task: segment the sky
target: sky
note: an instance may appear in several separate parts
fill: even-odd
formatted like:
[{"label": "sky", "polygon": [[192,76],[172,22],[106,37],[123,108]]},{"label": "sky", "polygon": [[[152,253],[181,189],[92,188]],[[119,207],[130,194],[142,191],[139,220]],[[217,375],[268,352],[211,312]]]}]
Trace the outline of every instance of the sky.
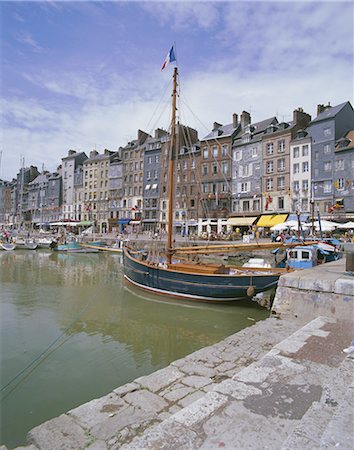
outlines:
[{"label": "sky", "polygon": [[88,152],[95,149],[101,152],[106,148],[115,151],[137,137],[138,128],[152,135],[156,127],[168,129],[168,112],[173,64],[161,72],[161,66],[171,46],[175,43],[178,63],[180,97],[183,102],[179,114],[181,122],[197,129],[200,139],[207,135],[215,121],[222,124],[232,123],[232,113],[250,112],[253,123],[276,115],[279,121],[292,119],[293,110],[301,107],[315,118],[317,104],[338,104],[349,100],[353,105],[353,3],[349,1],[231,1],[227,2],[137,1],[50,1],[0,1],[1,115],[0,152],[1,158],[0,179],[10,180],[17,175],[23,157],[26,166],[33,165],[53,172],[70,149]]}]

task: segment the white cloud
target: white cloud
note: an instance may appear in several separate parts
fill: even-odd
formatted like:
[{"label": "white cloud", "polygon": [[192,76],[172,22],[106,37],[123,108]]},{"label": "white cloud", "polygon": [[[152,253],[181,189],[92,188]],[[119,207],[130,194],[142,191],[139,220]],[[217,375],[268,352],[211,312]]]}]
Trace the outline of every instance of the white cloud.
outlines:
[{"label": "white cloud", "polygon": [[42,48],[30,33],[26,31],[23,31],[17,34],[17,41],[27,46],[33,51],[39,53],[45,51],[43,47]]}]

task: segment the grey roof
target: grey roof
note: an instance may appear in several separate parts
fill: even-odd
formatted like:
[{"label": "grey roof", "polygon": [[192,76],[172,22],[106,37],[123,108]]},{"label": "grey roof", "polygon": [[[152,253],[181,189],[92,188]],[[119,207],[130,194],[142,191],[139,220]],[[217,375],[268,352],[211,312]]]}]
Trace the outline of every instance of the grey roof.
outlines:
[{"label": "grey roof", "polygon": [[[271,125],[276,119],[275,127],[278,123],[275,116],[272,117],[259,122],[253,123],[251,123],[251,127],[253,128],[252,135],[252,142],[255,142],[261,139],[261,133],[265,133],[264,132],[269,125]],[[240,144],[236,141],[241,141],[243,134],[244,136],[244,130],[241,129],[236,135],[235,144],[238,145]]]},{"label": "grey roof", "polygon": [[238,128],[233,128],[233,124],[229,124],[220,127],[216,130],[221,133],[217,135],[216,135],[214,131],[211,132],[200,141],[224,137],[231,136],[233,132]]},{"label": "grey roof", "polygon": [[39,175],[31,182],[28,184],[33,185],[39,183],[43,183],[47,182],[50,175],[49,173],[44,173],[46,174],[41,174]]},{"label": "grey roof", "polygon": [[83,163],[84,164],[86,164],[93,161],[102,160],[110,159],[114,154],[108,154],[102,153],[104,154],[99,154],[91,158],[86,159]]},{"label": "grey roof", "polygon": [[78,152],[80,153],[75,153],[71,155],[69,155],[60,159],[64,160],[69,159],[74,159],[78,157],[79,156],[84,154],[86,156],[85,152]]},{"label": "grey roof", "polygon": [[321,113],[314,119],[310,122],[312,123],[333,118],[338,114],[343,107],[349,103],[348,101],[341,104],[331,107],[327,109]]}]

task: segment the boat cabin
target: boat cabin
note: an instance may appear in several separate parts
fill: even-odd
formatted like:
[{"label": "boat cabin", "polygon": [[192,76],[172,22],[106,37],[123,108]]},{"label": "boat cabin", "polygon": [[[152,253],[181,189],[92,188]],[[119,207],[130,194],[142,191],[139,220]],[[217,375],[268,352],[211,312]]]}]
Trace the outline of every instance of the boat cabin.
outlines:
[{"label": "boat cabin", "polygon": [[295,247],[287,250],[286,263],[287,267],[298,269],[304,269],[313,267],[318,264],[317,255],[317,249],[313,246],[298,246],[300,247]]}]

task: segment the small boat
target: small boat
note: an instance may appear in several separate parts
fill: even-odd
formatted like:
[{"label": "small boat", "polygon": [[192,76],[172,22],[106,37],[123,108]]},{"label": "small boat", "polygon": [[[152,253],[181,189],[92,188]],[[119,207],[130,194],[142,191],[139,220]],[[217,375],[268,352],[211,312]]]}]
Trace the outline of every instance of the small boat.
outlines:
[{"label": "small boat", "polygon": [[248,262],[244,263],[242,267],[261,268],[271,268],[271,264],[267,263],[263,258],[250,258]]},{"label": "small boat", "polygon": [[53,241],[53,239],[52,238],[44,237],[40,237],[37,242],[38,242],[38,247],[40,248],[44,248],[49,249]]},{"label": "small boat", "polygon": [[114,252],[118,253],[122,253],[124,244],[124,241],[117,241],[117,242],[110,246],[103,246],[93,245],[90,241],[90,243],[81,244],[82,247],[90,249],[96,249],[100,251]]},{"label": "small boat", "polygon": [[38,248],[38,243],[32,238],[25,238],[20,236],[16,236],[18,237],[14,238],[14,244],[15,242],[17,248],[19,249],[30,250],[34,250]]},{"label": "small boat", "polygon": [[16,244],[12,243],[0,242],[0,249],[7,251],[12,251],[16,249]]},{"label": "small boat", "polygon": [[341,253],[332,245],[323,242],[319,242],[313,245],[303,246],[299,246],[286,250],[285,266],[292,269],[304,269],[314,267],[320,264],[337,260],[341,257]]}]

